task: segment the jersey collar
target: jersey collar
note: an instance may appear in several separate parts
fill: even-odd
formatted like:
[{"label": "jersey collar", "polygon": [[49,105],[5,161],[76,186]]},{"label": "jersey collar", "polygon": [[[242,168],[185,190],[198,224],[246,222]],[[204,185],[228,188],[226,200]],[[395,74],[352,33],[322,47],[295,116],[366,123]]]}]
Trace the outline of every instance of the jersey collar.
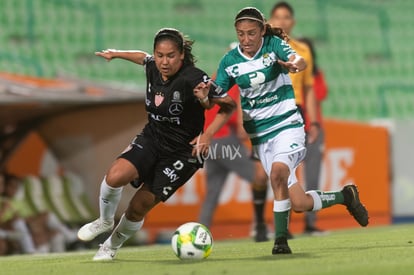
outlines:
[{"label": "jersey collar", "polygon": [[246,59],[249,60],[254,60],[261,51],[262,48],[264,43],[264,37],[263,38],[262,36],[261,45],[253,57],[249,57],[244,54],[241,49],[240,44],[240,42],[237,48],[240,55]]}]

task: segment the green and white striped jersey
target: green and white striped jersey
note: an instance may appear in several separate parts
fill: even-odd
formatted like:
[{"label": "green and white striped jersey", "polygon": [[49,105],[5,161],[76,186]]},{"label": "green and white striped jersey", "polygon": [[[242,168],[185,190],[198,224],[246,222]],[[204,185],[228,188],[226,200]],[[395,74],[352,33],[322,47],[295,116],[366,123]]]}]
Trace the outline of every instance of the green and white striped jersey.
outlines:
[{"label": "green and white striped jersey", "polygon": [[236,84],[240,87],[240,96],[243,113],[244,128],[249,135],[253,145],[263,143],[272,138],[285,129],[303,126],[303,120],[296,107],[292,83],[287,71],[277,63],[278,59],[287,61],[292,54],[296,54],[294,50],[283,40],[275,36],[265,36],[261,47],[253,58],[246,57],[238,47],[228,52],[222,59],[220,63],[215,82],[226,91]]}]

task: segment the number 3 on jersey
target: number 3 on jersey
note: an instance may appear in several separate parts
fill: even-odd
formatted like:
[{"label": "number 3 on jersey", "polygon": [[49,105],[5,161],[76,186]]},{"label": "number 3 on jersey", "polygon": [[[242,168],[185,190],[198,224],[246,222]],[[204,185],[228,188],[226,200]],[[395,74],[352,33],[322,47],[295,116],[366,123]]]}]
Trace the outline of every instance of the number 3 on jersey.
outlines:
[{"label": "number 3 on jersey", "polygon": [[264,83],[266,78],[264,73],[257,71],[249,74],[250,85],[252,88],[256,88],[260,85]]}]

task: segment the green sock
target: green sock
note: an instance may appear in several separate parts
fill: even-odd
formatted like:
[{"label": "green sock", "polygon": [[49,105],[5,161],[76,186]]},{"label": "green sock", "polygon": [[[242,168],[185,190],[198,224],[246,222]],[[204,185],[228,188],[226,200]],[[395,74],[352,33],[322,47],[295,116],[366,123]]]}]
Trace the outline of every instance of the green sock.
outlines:
[{"label": "green sock", "polygon": [[344,197],[342,192],[340,191],[332,192],[334,191],[326,192],[319,191],[316,191],[322,203],[322,208],[326,208],[337,204],[343,204],[344,202]]},{"label": "green sock", "polygon": [[274,220],[275,234],[275,238],[282,237],[287,237],[288,233],[288,227],[290,214],[290,210],[286,210],[288,211],[278,212],[274,212]]}]

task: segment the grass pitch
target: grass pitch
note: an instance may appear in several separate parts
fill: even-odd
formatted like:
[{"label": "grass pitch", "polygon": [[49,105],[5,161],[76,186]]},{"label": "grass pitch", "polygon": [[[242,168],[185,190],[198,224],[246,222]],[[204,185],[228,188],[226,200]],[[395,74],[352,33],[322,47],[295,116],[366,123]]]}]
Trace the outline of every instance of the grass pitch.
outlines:
[{"label": "grass pitch", "polygon": [[377,227],[335,231],[326,236],[314,237],[303,237],[299,236],[289,242],[293,255],[271,255],[272,241],[261,243],[255,243],[249,239],[244,240],[215,242],[212,253],[208,259],[194,262],[182,261],[175,257],[169,245],[160,245],[122,248],[118,253],[116,260],[109,262],[95,262],[91,260],[96,250],[90,250],[72,253],[29,256],[12,256],[0,258],[0,274],[4,275],[37,274],[55,274],[64,275],[93,274],[97,275],[110,274],[120,275],[125,274],[175,275],[222,274],[247,274],[251,275],[268,274],[278,274],[282,275],[291,274],[344,274],[348,275],[361,274],[414,274],[414,224],[383,227]]}]

